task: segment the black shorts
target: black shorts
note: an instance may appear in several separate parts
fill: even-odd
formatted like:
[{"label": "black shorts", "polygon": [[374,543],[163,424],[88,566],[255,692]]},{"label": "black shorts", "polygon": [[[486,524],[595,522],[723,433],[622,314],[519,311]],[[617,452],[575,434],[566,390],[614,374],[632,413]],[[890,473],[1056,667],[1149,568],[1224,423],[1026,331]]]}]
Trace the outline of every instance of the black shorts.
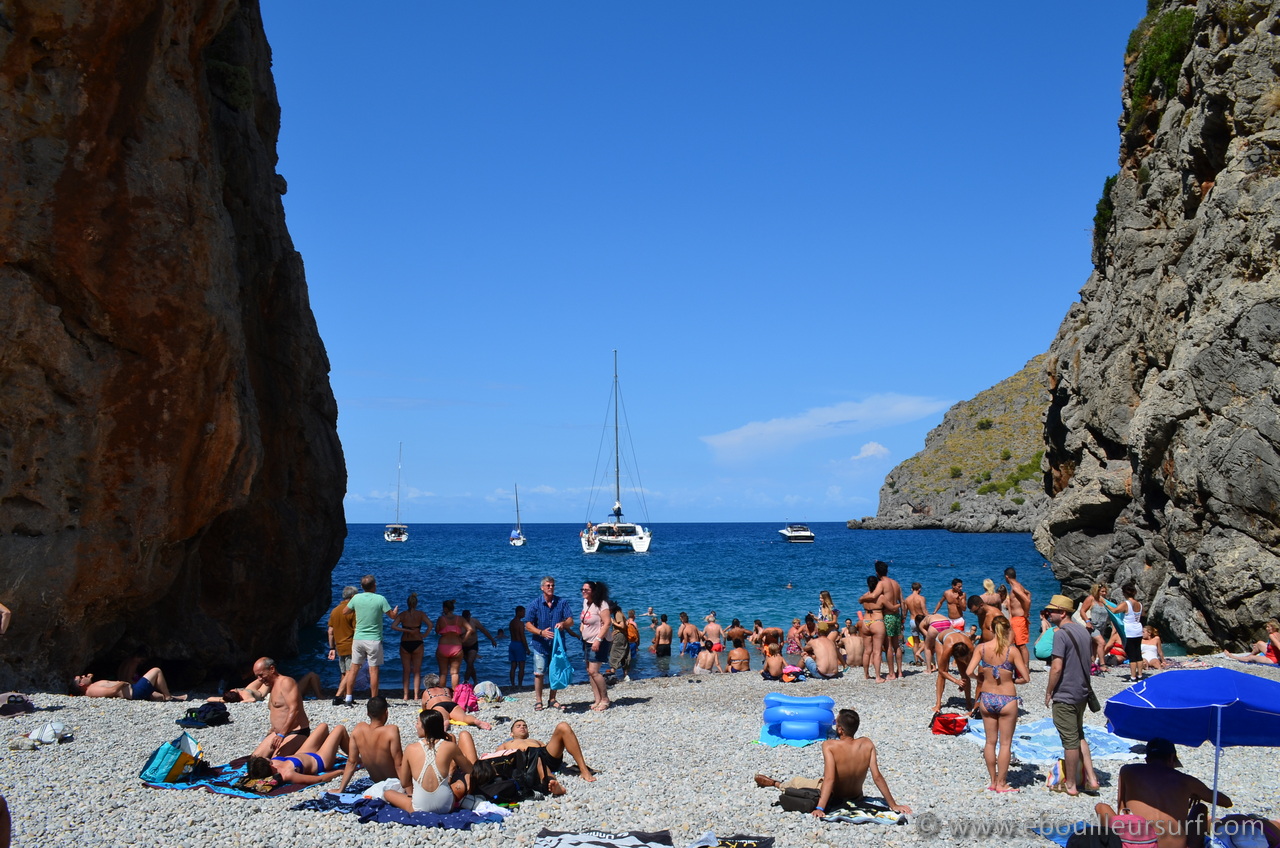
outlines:
[{"label": "black shorts", "polygon": [[1124,642],[1126,658],[1131,662],[1138,662],[1142,660],[1141,647],[1142,641],[1142,637],[1127,637]]},{"label": "black shorts", "polygon": [[564,763],[563,756],[559,757],[552,757],[544,746],[534,750],[536,750],[541,761],[548,772],[559,772],[563,767]]},{"label": "black shorts", "polygon": [[665,644],[659,644],[655,646],[656,650],[656,656],[663,657],[671,657],[671,646],[670,642]]}]

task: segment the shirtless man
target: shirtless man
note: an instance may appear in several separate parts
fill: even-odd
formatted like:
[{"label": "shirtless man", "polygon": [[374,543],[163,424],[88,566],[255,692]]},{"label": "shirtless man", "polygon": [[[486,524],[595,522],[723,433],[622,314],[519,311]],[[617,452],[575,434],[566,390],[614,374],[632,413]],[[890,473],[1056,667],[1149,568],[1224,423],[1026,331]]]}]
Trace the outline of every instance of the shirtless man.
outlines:
[{"label": "shirtless man", "polygon": [[[965,698],[967,710],[972,711],[974,704],[971,692],[971,681],[967,671],[973,651],[973,642],[963,631],[951,628],[939,635],[937,639],[937,673],[935,713],[940,711],[946,680],[954,683],[962,689]],[[959,678],[952,676],[947,670],[953,657]]]},{"label": "shirtless man", "polygon": [[912,644],[913,656],[912,664],[918,666],[921,662],[921,657],[924,652],[924,645],[926,634],[920,628],[919,620],[927,614],[927,602],[921,593],[922,584],[913,581],[911,594],[903,598],[903,606],[906,612],[906,620],[910,622],[909,632],[915,637]]},{"label": "shirtless man", "polygon": [[1030,656],[1029,649],[1029,613],[1032,607],[1032,597],[1030,591],[1016,579],[1016,570],[1012,567],[1007,567],[1003,573],[1009,589],[1008,603],[1012,636],[1012,642],[1023,656],[1024,662],[1029,665]]},{"label": "shirtless man", "polygon": [[652,646],[657,657],[671,657],[672,629],[668,623],[666,614],[661,614],[660,620],[655,629],[655,634],[652,642]]},{"label": "shirtless man", "polygon": [[781,654],[778,643],[767,643],[764,648],[765,655],[763,668],[761,674],[762,678],[766,680],[781,680],[786,663]]},{"label": "shirtless man", "polygon": [[750,655],[748,650],[744,646],[744,641],[742,637],[738,637],[733,639],[732,643],[733,647],[727,654],[727,659],[728,669],[730,673],[750,671]]},{"label": "shirtless man", "polygon": [[902,678],[902,643],[904,635],[903,595],[901,585],[888,575],[888,564],[878,560],[874,564],[875,572],[879,580],[877,588],[881,598],[881,605],[884,615],[886,642],[886,654],[889,668],[887,678],[891,680]]},{"label": "shirtless man", "polygon": [[818,637],[807,642],[804,648],[804,667],[810,676],[826,679],[837,677],[840,673],[840,664],[836,641],[839,632],[834,629],[830,629]]},{"label": "shirtless man", "polygon": [[687,613],[681,612],[679,616],[681,622],[676,634],[681,643],[681,655],[694,656],[701,650],[701,640],[698,628],[689,621]]},{"label": "shirtless man", "polygon": [[724,634],[724,638],[728,644],[732,644],[735,639],[740,639],[746,641],[749,635],[748,631],[743,627],[738,619],[734,618],[731,623],[730,627],[725,629]]},{"label": "shirtless man", "polygon": [[270,757],[291,755],[303,746],[311,732],[310,722],[304,710],[301,692],[295,680],[278,672],[274,659],[263,657],[255,662],[253,669],[255,677],[271,691],[268,701],[270,731],[253,752],[252,756]]},{"label": "shirtless man", "polygon": [[865,651],[862,636],[860,631],[850,618],[845,618],[845,628],[840,632],[840,642],[843,653],[843,664],[845,668],[855,668],[861,666]]},{"label": "shirtless man", "polygon": [[984,602],[981,595],[973,595],[968,597],[967,602],[968,608],[978,620],[976,641],[988,641],[994,637],[991,627],[991,621],[1000,614],[998,607],[994,607]]},{"label": "shirtless man", "polygon": [[944,592],[933,612],[936,614],[945,602],[947,609],[947,615],[952,627],[958,629],[963,629],[965,625],[963,614],[966,607],[966,598],[963,588],[963,584],[961,578],[954,578],[951,583],[951,588]]},{"label": "shirtless man", "polygon": [[764,649],[767,644],[774,644],[780,646],[784,635],[781,628],[773,627],[765,628],[760,619],[755,620],[752,634],[747,640],[756,645],[763,653]]},{"label": "shirtless man", "polygon": [[546,743],[530,737],[527,722],[518,718],[511,727],[512,737],[502,743],[494,750],[499,751],[511,751],[538,748],[544,749],[543,762],[551,767],[552,771],[558,771],[563,765],[563,759],[566,752],[570,754],[578,765],[580,776],[584,781],[594,782],[596,778],[593,772],[586,763],[578,738],[568,723],[562,720],[556,725],[550,738]]},{"label": "shirtless man", "polygon": [[92,674],[77,675],[73,679],[69,689],[70,694],[90,697],[166,701],[187,701],[187,695],[176,696],[171,694],[162,671],[157,667],[149,670],[133,684],[121,681],[94,680]]},{"label": "shirtless man", "polygon": [[705,619],[706,625],[702,633],[704,640],[712,642],[711,650],[718,653],[725,651],[725,643],[724,629],[716,621],[715,613],[711,612]]},{"label": "shirtless man", "polygon": [[369,722],[361,722],[350,731],[348,759],[336,794],[343,794],[358,768],[364,767],[372,780],[378,783],[397,777],[402,759],[402,746],[399,726],[387,724],[388,708],[386,699],[381,696],[372,696],[366,706]]},{"label": "shirtless man", "polygon": [[693,671],[694,675],[723,672],[720,662],[720,654],[714,651],[710,640],[704,640],[699,651],[695,657]]},{"label": "shirtless man", "polygon": [[[1116,809],[1102,802],[1094,808],[1104,829],[1119,808],[1150,821],[1157,839],[1157,848],[1186,848],[1189,836],[1203,840],[1204,819],[1189,814],[1193,801],[1212,801],[1213,791],[1201,781],[1177,770],[1181,765],[1174,745],[1166,739],[1157,738],[1147,742],[1146,764],[1127,764],[1120,768],[1117,781],[1117,800]],[[1220,791],[1217,796],[1217,806],[1231,808],[1232,800]],[[1198,804],[1199,813],[1205,809]]]},{"label": "shirtless man", "polygon": [[[817,787],[820,791],[818,805],[812,813],[814,817],[821,818],[826,815],[826,808],[843,802],[862,803],[865,799],[863,785],[869,771],[888,808],[909,815],[911,808],[896,803],[882,774],[879,769],[875,744],[868,738],[855,738],[861,719],[854,709],[841,709],[836,718],[836,739],[824,741],[822,748],[824,769],[823,776]],[[758,786],[782,788],[783,783],[761,774],[754,777]]]}]

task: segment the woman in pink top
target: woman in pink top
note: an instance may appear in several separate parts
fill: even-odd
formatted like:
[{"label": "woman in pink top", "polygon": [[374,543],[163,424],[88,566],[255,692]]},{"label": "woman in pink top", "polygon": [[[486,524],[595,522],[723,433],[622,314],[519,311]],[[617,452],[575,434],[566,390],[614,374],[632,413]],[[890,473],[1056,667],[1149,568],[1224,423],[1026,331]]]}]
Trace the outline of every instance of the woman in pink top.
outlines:
[{"label": "woman in pink top", "polygon": [[607,639],[611,611],[608,601],[608,588],[604,582],[584,582],[582,589],[583,601],[581,620],[581,634],[589,679],[595,699],[591,709],[595,711],[603,711],[610,706],[606,681],[600,670],[601,663],[606,662],[610,651],[610,643]]},{"label": "woman in pink top", "polygon": [[445,600],[442,604],[442,612],[435,624],[435,632],[438,637],[438,642],[436,656],[439,668],[439,673],[442,683],[448,680],[451,689],[458,687],[463,656],[463,643],[471,628],[468,622],[454,614],[455,600]]}]

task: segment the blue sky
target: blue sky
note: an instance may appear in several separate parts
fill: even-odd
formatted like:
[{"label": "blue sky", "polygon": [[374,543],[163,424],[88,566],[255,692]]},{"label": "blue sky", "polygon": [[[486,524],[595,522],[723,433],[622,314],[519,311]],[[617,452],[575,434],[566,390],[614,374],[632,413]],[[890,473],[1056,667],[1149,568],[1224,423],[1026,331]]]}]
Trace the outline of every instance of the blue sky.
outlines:
[{"label": "blue sky", "polygon": [[695,521],[826,521],[873,515],[886,472],[915,452],[949,406],[1001,381],[1045,349],[1090,271],[1090,223],[1104,178],[1116,171],[1124,43],[1146,8],[1142,0],[1095,3],[875,4],[844,2],[447,3],[394,1],[368,5],[268,0],[263,9],[282,113],[279,153],[289,231],[305,261],[311,301],[329,355],[349,478],[346,512],[352,523],[393,520],[397,445],[405,443],[401,518],[408,523],[511,521],[511,485],[519,483],[525,522],[600,520],[608,504],[587,513],[616,350],[643,498],[623,492],[628,517],[654,524]]}]

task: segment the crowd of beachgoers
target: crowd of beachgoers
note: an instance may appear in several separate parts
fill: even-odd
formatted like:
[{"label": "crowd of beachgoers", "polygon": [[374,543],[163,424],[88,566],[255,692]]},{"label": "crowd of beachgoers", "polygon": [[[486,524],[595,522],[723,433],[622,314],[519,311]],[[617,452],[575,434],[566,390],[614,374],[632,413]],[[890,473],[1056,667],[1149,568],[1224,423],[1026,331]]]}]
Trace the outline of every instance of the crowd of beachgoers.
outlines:
[{"label": "crowd of beachgoers", "polygon": [[[1105,696],[1162,669],[1207,663],[1167,658],[1131,583],[1113,595],[1102,585],[1077,601],[1057,594],[1037,607],[1012,568],[971,596],[958,579],[931,608],[916,583],[908,593],[878,562],[851,614],[842,615],[829,591],[821,592],[816,608],[781,628],[700,611],[694,615],[614,609],[604,582],[583,582],[580,603],[559,596],[551,576],[496,634],[447,600],[433,622],[411,595],[403,610],[390,605],[371,576],[345,592],[328,619],[331,656],[344,670],[339,688],[330,697],[314,673],[289,678],[266,656],[254,663],[252,681],[207,697],[232,709],[236,727],[205,752],[210,761],[242,761],[238,790],[269,795],[282,787],[319,785],[341,794],[352,788],[407,814],[483,808],[483,803],[550,797],[609,797],[603,805],[567,803],[586,817],[577,826],[612,829],[643,824],[626,802],[632,792],[656,792],[654,775],[684,774],[681,770],[649,772],[650,765],[709,747],[722,755],[709,780],[717,786],[749,779],[758,787],[808,795],[812,819],[877,812],[929,829],[971,811],[953,803],[960,752],[950,750],[941,771],[924,766],[944,738],[919,730],[942,710],[956,709],[984,727],[981,761],[991,799],[1024,793],[1035,785],[1010,752],[1017,724],[1035,713],[1051,715],[1064,749],[1049,796],[1094,796],[1095,806],[1072,811],[1097,825],[1094,840],[1136,815],[1163,834],[1188,825],[1188,811],[1207,791],[1165,740],[1150,740],[1143,762],[1112,774],[1089,757],[1085,690]],[[156,736],[128,730],[143,705],[185,699],[171,690],[163,671],[138,650],[112,682],[81,674],[71,682],[69,695],[33,699],[84,723],[73,735],[105,752],[155,748]],[[752,693],[774,690],[830,695],[839,707],[819,757],[788,746],[743,754]],[[50,825],[29,809],[28,761],[11,752],[2,786],[22,835]],[[385,622],[398,635],[403,674],[400,695],[413,712],[379,689]],[[475,671],[480,637],[506,646],[510,668],[507,681],[479,681]],[[770,825],[723,802],[708,820],[801,838],[796,823]],[[1209,658],[1208,662],[1276,666],[1280,628],[1268,621],[1267,636],[1248,654]],[[634,682],[628,673],[642,649],[653,653],[667,677]],[[1231,796],[1267,817],[1276,813],[1236,772]],[[102,784],[117,787],[141,765],[129,759],[102,773]],[[893,712],[896,703],[916,704],[921,714],[907,730]],[[434,633],[438,673],[422,674],[424,644]],[[696,791],[672,801],[690,811],[702,809],[708,799]],[[718,674],[744,683],[682,690],[680,683],[708,683]],[[1060,803],[1034,803],[1023,818],[1063,812]],[[99,698],[135,702],[125,711],[82,706],[111,704]],[[186,793],[157,793],[144,799],[129,786],[130,804]],[[122,803],[112,801],[103,812],[130,818]],[[726,724],[737,727],[731,743],[719,735]],[[576,665],[586,685],[566,682]],[[257,701],[266,701],[266,717],[253,711]],[[7,817],[0,846],[9,844]]]}]

